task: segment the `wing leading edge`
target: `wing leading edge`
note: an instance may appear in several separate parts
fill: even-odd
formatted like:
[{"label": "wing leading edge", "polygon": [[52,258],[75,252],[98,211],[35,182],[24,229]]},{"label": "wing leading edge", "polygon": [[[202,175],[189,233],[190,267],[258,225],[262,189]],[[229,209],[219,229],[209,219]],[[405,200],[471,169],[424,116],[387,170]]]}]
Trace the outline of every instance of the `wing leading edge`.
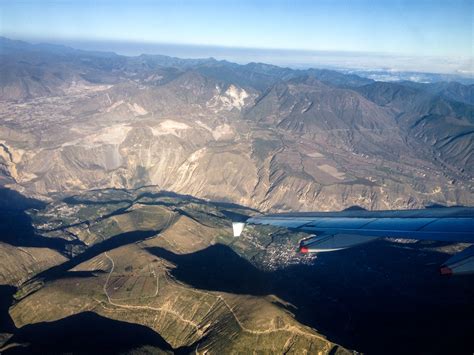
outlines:
[{"label": "wing leading edge", "polygon": [[[291,230],[315,234],[308,239],[301,241],[300,252],[325,252],[343,249],[368,242],[381,237],[386,238],[406,238],[410,239],[470,243],[474,243],[474,208],[451,207],[453,208],[434,208],[418,210],[380,211],[355,210],[336,212],[271,214],[249,218],[246,223],[278,226],[287,228]],[[440,270],[445,274],[474,272],[474,248],[471,247],[447,261]],[[243,225],[239,225],[239,229],[234,227],[234,235],[239,236],[243,229]]]}]

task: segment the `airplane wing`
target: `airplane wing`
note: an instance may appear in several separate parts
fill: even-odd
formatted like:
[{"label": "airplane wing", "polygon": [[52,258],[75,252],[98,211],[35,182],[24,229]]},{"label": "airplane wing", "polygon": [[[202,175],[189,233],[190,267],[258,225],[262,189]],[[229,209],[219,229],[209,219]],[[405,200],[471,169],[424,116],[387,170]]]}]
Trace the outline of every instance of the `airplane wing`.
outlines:
[{"label": "airplane wing", "polygon": [[[246,223],[276,226],[313,234],[314,235],[300,242],[300,249],[301,253],[325,252],[343,249],[368,242],[378,238],[406,238],[410,239],[470,243],[474,243],[474,208],[452,207],[450,208],[431,208],[416,210],[379,211],[369,211],[362,209],[354,209],[337,212],[311,212],[272,214],[252,217],[243,222],[233,224],[234,236],[240,236]],[[474,272],[474,245],[446,261],[441,268],[441,274],[451,274],[470,273]]]}]

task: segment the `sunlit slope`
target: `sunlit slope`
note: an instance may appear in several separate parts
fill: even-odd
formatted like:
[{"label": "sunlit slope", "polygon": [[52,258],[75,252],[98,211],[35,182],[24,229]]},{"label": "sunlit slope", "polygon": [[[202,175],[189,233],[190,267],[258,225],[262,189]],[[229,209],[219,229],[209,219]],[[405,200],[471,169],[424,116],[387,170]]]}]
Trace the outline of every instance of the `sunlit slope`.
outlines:
[{"label": "sunlit slope", "polygon": [[38,273],[51,267],[65,262],[67,258],[56,251],[48,248],[18,247],[12,246],[9,244],[0,242],[0,285],[19,285]]}]

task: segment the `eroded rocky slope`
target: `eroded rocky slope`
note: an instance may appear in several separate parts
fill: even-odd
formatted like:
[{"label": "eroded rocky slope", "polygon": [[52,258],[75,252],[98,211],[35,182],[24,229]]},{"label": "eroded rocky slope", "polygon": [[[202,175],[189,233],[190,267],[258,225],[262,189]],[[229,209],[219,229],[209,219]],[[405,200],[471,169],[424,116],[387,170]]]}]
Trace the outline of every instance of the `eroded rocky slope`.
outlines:
[{"label": "eroded rocky slope", "polygon": [[[124,57],[107,53],[77,51],[64,47],[33,46],[3,39],[2,58],[22,74],[5,77],[0,105],[0,171],[2,184],[27,194],[46,197],[53,192],[66,194],[97,188],[130,188],[153,185],[160,189],[216,200],[230,201],[264,210],[331,210],[357,205],[373,209],[418,207],[434,203],[472,205],[473,108],[465,99],[466,88],[442,97],[421,86],[381,83],[329,71],[299,71],[260,64],[240,65],[212,60],[187,60],[158,56]],[[24,79],[33,79],[42,85],[41,91]],[[31,67],[37,72],[33,78]]]}]

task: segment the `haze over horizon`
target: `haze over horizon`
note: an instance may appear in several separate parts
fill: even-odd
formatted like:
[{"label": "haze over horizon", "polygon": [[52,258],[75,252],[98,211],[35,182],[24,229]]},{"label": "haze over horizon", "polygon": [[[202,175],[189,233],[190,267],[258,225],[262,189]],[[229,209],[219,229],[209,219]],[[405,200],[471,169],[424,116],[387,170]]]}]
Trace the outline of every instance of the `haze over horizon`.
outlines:
[{"label": "haze over horizon", "polygon": [[25,1],[12,3],[0,1],[1,19],[0,34],[5,37],[30,41],[66,44],[76,48],[109,51],[127,55],[160,54],[189,58],[212,57],[243,63],[261,62],[294,67],[319,67],[373,70],[413,71],[456,74],[469,76],[473,74],[472,27],[473,5],[468,1],[443,2],[439,1],[320,1],[316,2],[302,1],[291,2],[285,1],[229,1],[224,4],[213,0],[197,3],[186,1],[133,2],[129,1],[53,1],[44,2]]}]

